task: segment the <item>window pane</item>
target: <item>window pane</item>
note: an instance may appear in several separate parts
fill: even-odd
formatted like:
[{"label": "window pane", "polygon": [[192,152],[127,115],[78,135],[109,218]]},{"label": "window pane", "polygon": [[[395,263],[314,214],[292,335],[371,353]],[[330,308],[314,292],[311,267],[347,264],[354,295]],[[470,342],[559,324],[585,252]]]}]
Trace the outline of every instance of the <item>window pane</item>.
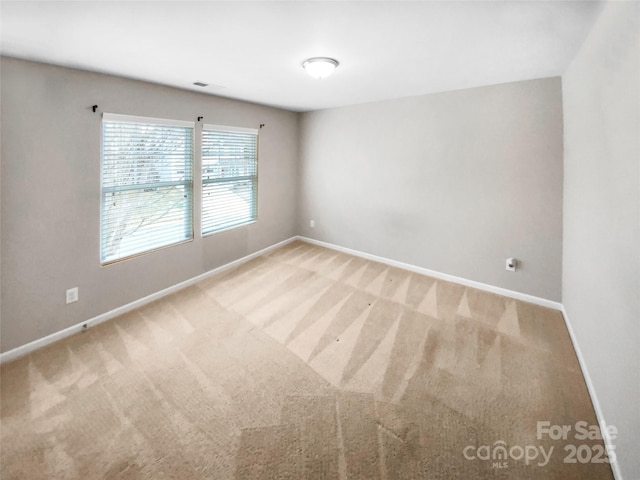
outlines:
[{"label": "window pane", "polygon": [[193,128],[168,126],[149,123],[103,121],[102,193],[101,244],[101,262],[105,263],[180,242],[193,238],[192,219],[192,175],[193,153]]},{"label": "window pane", "polygon": [[202,205],[202,232],[206,234],[255,221],[257,216],[257,133],[208,130],[203,130],[202,161],[203,194]]},{"label": "window pane", "polygon": [[234,182],[214,183],[203,185],[203,233],[208,233],[247,223],[255,220],[255,179]]}]

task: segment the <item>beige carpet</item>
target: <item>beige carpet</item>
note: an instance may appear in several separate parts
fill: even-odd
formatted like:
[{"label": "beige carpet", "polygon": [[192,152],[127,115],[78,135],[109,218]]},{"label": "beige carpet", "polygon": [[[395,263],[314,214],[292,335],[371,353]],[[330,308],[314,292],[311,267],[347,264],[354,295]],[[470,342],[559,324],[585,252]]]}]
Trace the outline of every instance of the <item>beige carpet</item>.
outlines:
[{"label": "beige carpet", "polygon": [[[536,438],[536,421],[569,426],[581,421],[597,423],[571,343],[559,312],[416,274],[297,241],[234,269],[5,365],[1,368],[1,480],[26,479],[337,479],[387,480],[412,479],[613,479],[608,463],[564,463],[566,444],[582,445],[571,434],[565,442]],[[535,460],[517,459],[527,449],[555,447],[546,466],[541,453]],[[502,444],[513,454],[505,461],[483,460],[488,449],[495,455]],[[596,453],[602,442],[588,443]]]}]

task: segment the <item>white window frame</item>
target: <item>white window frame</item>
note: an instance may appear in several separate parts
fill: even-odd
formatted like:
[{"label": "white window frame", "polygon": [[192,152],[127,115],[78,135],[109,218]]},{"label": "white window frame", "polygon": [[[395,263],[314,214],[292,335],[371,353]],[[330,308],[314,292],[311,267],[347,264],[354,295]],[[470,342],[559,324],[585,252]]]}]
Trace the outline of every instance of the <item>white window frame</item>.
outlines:
[{"label": "white window frame", "polygon": [[[202,177],[201,184],[201,232],[203,237],[250,224],[256,222],[258,218],[258,198],[259,142],[259,130],[257,129],[209,124],[204,124],[202,129],[201,146],[200,150],[201,154],[201,173]],[[212,178],[205,170],[207,163],[205,153],[205,138],[208,132],[220,132],[224,134],[247,134],[255,136],[254,174],[235,177]],[[252,194],[249,207],[250,211],[250,215],[239,215],[237,222],[232,220],[216,226],[209,226],[207,221],[208,211],[206,197],[208,193],[207,187],[215,184],[232,183],[240,184],[247,181],[252,182]]]},{"label": "white window frame", "polygon": [[[194,237],[193,194],[195,159],[195,122],[107,113],[102,113],[101,136],[100,180],[101,196],[100,219],[100,263],[104,266],[171,246],[191,241]],[[115,123],[165,126],[191,129],[190,138],[191,144],[185,158],[184,168],[185,178],[178,180],[170,180],[157,183],[133,183],[119,185],[107,184],[109,180],[105,178],[105,123]],[[179,228],[154,235],[150,235],[146,240],[150,244],[149,248],[137,247],[136,251],[130,249],[121,254],[107,255],[106,232],[107,227],[105,222],[111,221],[106,218],[105,207],[107,203],[107,194],[115,195],[119,192],[128,191],[132,192],[137,190],[141,193],[149,192],[150,189],[169,188],[180,185],[184,190],[185,206],[183,224],[178,222]],[[169,169],[164,172],[179,173],[179,163],[171,163]],[[181,228],[185,232],[176,234]]]}]

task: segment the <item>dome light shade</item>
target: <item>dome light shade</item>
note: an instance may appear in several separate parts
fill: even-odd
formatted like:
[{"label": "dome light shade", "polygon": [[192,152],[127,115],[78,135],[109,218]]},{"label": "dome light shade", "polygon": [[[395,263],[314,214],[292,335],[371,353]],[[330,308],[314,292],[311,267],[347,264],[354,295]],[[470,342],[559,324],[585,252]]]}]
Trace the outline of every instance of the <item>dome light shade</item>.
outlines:
[{"label": "dome light shade", "polygon": [[335,59],[324,57],[314,57],[304,61],[302,65],[305,70],[311,77],[319,79],[328,77],[335,69],[340,64]]}]

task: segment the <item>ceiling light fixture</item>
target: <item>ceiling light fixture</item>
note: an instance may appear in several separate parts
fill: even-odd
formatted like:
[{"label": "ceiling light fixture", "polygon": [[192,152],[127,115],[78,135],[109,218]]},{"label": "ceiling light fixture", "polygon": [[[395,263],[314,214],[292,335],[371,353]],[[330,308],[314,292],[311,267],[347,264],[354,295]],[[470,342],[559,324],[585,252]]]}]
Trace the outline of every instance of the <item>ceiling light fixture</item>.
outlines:
[{"label": "ceiling light fixture", "polygon": [[314,78],[321,79],[328,77],[335,69],[340,64],[337,60],[325,57],[315,57],[305,60],[302,64],[302,66],[309,75]]}]

